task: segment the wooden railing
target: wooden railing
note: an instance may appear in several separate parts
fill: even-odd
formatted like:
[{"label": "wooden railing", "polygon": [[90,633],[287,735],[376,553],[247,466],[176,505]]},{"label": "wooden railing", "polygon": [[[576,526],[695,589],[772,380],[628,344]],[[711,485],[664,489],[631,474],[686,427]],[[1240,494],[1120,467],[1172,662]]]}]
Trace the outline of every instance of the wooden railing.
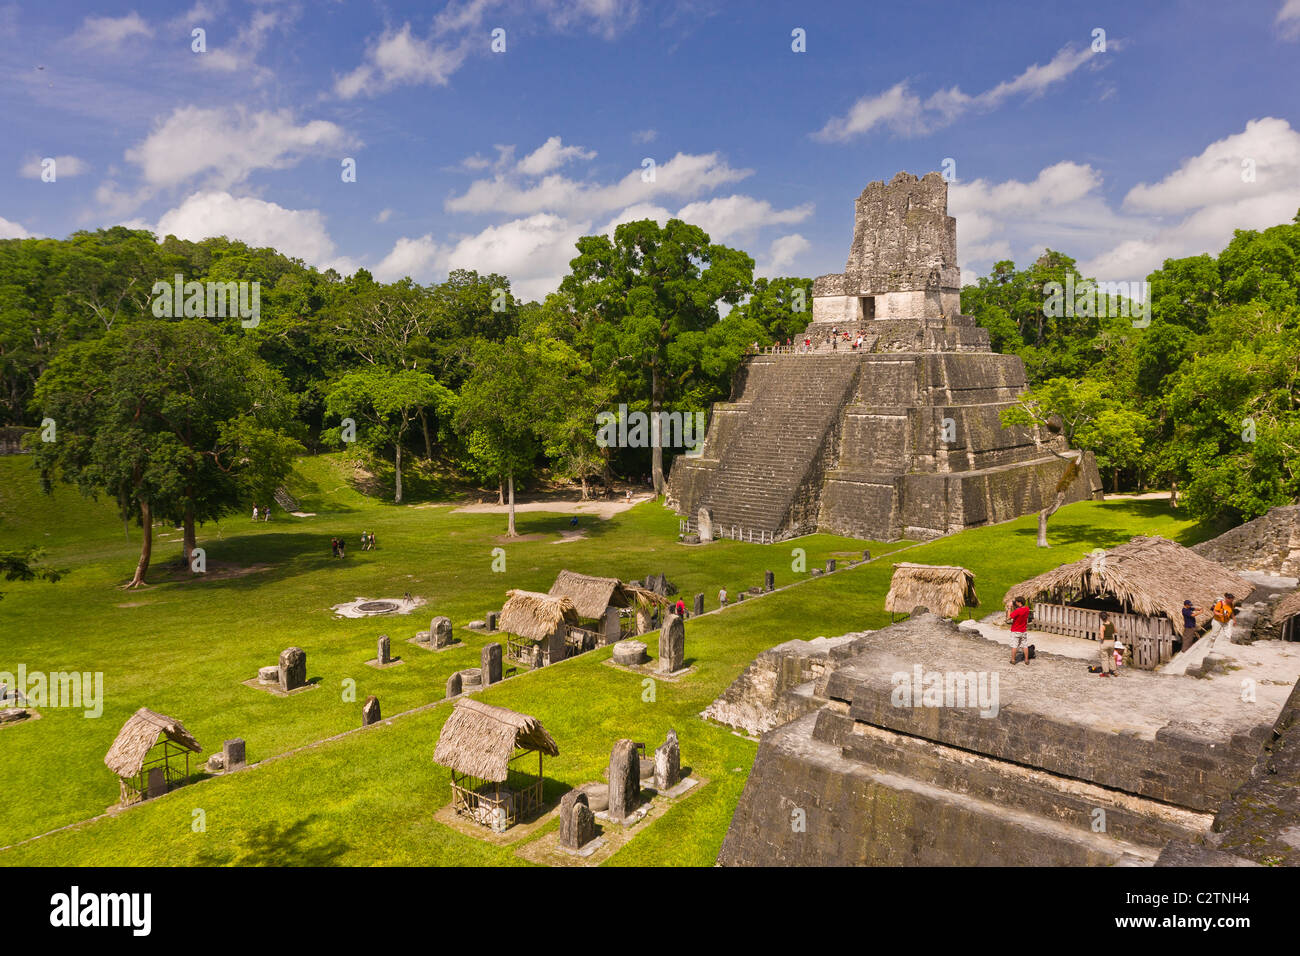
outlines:
[{"label": "wooden railing", "polygon": [[[770,544],[775,542],[774,532],[763,530],[756,531],[736,525],[726,526],[715,524],[713,533],[715,539],[724,538],[751,543]],[[697,522],[692,519],[679,519],[679,533],[684,534],[698,532]]]},{"label": "wooden railing", "polygon": [[[1117,639],[1131,648],[1134,667],[1151,670],[1172,658],[1175,636],[1172,625],[1166,617],[1149,617],[1110,611],[1110,618],[1115,627]],[[1033,606],[1034,620],[1031,627],[1036,630],[1099,641],[1103,627],[1099,610],[1036,602]]]}]

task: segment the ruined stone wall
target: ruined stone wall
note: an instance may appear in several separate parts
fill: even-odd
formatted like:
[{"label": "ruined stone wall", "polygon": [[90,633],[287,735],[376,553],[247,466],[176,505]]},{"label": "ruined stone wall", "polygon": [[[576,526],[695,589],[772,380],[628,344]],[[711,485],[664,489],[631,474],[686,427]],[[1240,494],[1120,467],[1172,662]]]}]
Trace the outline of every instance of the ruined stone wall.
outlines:
[{"label": "ruined stone wall", "polygon": [[1259,517],[1210,540],[1195,546],[1191,549],[1204,557],[1238,571],[1254,570],[1290,577],[1300,577],[1300,505],[1279,506]]}]

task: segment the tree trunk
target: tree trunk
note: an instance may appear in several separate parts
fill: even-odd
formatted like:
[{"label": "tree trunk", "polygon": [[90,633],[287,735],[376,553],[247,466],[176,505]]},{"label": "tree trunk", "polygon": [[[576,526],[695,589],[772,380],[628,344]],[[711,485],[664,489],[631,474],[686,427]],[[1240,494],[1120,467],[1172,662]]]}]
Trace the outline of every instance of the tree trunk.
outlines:
[{"label": "tree trunk", "polygon": [[588,485],[588,481],[587,477],[584,473],[581,477],[581,500],[585,501],[589,500]]},{"label": "tree trunk", "polygon": [[1119,468],[1117,465],[1113,470],[1113,493],[1118,494],[1119,492]]},{"label": "tree trunk", "polygon": [[498,505],[505,505],[504,483],[503,480],[499,478],[498,483]]},{"label": "tree trunk", "polygon": [[508,511],[508,537],[512,537],[516,536],[515,516],[515,500],[513,476],[513,469],[508,474],[509,510]]},{"label": "tree trunk", "polygon": [[141,553],[134,576],[127,586],[129,588],[134,588],[147,584],[145,577],[150,564],[152,545],[152,513],[150,503],[142,500],[141,504],[142,542]]},{"label": "tree trunk", "polygon": [[402,501],[402,446],[400,441],[396,443],[395,466],[395,503],[399,505]]},{"label": "tree trunk", "polygon": [[1037,546],[1044,548],[1050,547],[1047,537],[1047,526],[1048,518],[1058,510],[1064,502],[1065,496],[1065,492],[1058,492],[1054,503],[1050,506],[1039,512],[1038,531],[1038,535]]},{"label": "tree trunk", "polygon": [[613,479],[613,475],[611,465],[611,454],[609,446],[601,449],[601,453],[603,461],[602,470],[602,479],[607,489],[612,489]]},{"label": "tree trunk", "polygon": [[1170,500],[1170,505],[1171,509],[1177,509],[1178,505],[1178,484],[1176,480],[1171,481]]},{"label": "tree trunk", "polygon": [[191,574],[195,573],[193,567],[193,555],[196,545],[195,518],[192,506],[187,506],[184,514],[183,525],[183,558],[187,571]]},{"label": "tree trunk", "polygon": [[433,456],[431,439],[425,411],[422,408],[419,412],[419,416],[423,433],[426,451],[426,460],[431,461]]},{"label": "tree trunk", "polygon": [[662,435],[660,431],[660,419],[659,414],[662,408],[663,388],[657,365],[652,368],[651,434],[652,438],[652,481],[656,496],[662,495],[664,486],[662,443]]}]

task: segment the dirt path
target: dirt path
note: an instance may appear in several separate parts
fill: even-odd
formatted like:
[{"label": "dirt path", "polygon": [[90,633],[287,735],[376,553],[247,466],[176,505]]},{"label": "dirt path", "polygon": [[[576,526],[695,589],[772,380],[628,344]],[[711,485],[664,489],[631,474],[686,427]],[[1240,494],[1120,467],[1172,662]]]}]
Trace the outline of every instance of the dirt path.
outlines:
[{"label": "dirt path", "polygon": [[[619,498],[592,500],[586,502],[562,499],[516,502],[515,509],[517,513],[528,512],[543,512],[596,515],[602,519],[607,520],[617,514],[645,501],[654,500],[654,495],[649,492],[634,494],[631,499]],[[507,514],[510,506],[491,503],[480,503],[458,507],[452,513],[480,513]]]}]

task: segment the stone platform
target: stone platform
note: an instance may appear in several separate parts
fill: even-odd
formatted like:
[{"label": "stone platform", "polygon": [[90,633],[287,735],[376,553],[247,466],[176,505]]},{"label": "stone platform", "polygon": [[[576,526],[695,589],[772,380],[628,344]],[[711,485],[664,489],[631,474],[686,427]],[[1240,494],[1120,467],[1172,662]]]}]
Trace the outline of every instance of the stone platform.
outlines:
[{"label": "stone platform", "polygon": [[[1300,645],[1230,647],[1240,655],[1202,679],[1131,670],[1114,679],[1090,675],[1084,660],[1047,653],[1028,665],[1010,665],[1005,647],[928,613],[852,641],[853,654],[823,676],[815,691],[820,707],[766,734],[719,856],[723,864],[788,865],[866,864],[889,865],[1151,865],[1167,844],[1203,844],[1217,812],[1249,778],[1300,673]],[[988,691],[983,700],[915,694],[919,707],[900,692],[967,680]],[[804,830],[791,825],[795,810],[803,810]],[[1243,693],[1243,678],[1250,681],[1254,699]]]}]

